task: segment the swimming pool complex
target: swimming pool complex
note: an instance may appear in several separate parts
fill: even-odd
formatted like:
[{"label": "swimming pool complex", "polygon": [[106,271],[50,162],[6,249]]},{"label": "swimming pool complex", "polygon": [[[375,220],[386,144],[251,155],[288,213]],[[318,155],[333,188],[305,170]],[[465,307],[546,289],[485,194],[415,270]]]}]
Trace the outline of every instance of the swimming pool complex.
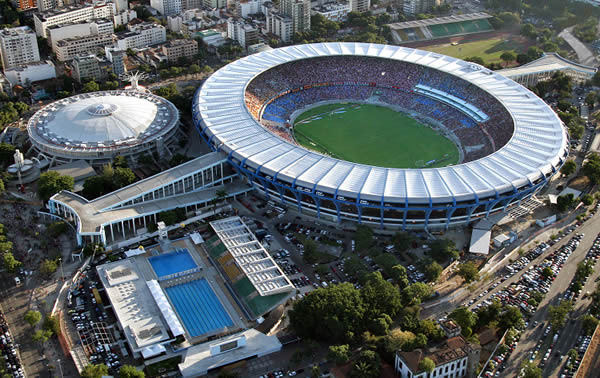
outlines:
[{"label": "swimming pool complex", "polygon": [[159,279],[177,274],[178,273],[192,270],[198,268],[192,257],[187,249],[183,248],[172,252],[161,254],[157,256],[150,257],[149,261],[152,267]]}]

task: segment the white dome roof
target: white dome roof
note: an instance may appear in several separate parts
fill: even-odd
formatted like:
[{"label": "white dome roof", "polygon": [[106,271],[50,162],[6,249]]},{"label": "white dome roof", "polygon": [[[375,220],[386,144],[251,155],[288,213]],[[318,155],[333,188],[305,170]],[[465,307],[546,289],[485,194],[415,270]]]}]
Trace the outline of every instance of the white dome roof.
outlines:
[{"label": "white dome roof", "polygon": [[104,95],[96,97],[85,98],[69,104],[54,114],[53,119],[46,124],[48,131],[72,141],[93,142],[99,142],[125,140],[136,138],[150,126],[157,115],[158,107],[156,103],[151,102],[146,99],[128,96]]}]

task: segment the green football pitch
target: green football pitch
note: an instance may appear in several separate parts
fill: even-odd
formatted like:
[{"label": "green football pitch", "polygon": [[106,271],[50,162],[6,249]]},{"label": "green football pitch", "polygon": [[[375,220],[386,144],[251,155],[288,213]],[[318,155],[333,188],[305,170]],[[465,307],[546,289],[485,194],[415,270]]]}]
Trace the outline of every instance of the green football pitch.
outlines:
[{"label": "green football pitch", "polygon": [[407,115],[382,106],[344,103],[320,106],[306,111],[295,120],[294,135],[297,142],[304,147],[341,159],[357,163],[394,168],[408,168],[439,167],[457,163],[459,156],[458,148],[453,142],[427,126]]}]

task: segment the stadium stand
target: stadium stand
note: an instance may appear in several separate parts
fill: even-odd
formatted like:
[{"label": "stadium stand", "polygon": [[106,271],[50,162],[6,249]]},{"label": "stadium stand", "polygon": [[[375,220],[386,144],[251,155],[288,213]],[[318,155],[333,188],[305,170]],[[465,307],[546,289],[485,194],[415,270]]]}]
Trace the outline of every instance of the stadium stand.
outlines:
[{"label": "stadium stand", "polygon": [[475,13],[471,14],[459,15],[422,20],[393,23],[388,25],[391,29],[393,38],[396,43],[422,41],[468,34],[478,33],[492,31],[493,29],[488,20],[491,16],[485,13]]},{"label": "stadium stand", "polygon": [[[511,119],[504,107],[491,96],[479,88],[459,78],[422,66],[410,63],[356,56],[350,57],[345,56],[302,60],[274,67],[260,75],[248,85],[246,92],[246,104],[252,115],[262,121],[263,126],[274,134],[290,142],[295,142],[289,122],[294,111],[322,101],[365,101],[398,107],[414,115],[431,119],[440,123],[457,138],[463,153],[463,162],[479,159],[506,144],[512,135],[513,127]],[[360,76],[361,82],[355,81]]]}]

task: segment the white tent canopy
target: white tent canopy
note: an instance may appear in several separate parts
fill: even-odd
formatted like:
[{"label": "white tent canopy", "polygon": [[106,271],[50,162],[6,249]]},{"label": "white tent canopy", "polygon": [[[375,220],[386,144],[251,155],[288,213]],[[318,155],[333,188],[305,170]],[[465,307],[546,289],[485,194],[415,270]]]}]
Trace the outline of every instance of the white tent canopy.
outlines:
[{"label": "white tent canopy", "polygon": [[160,310],[172,333],[175,336],[183,335],[185,333],[184,329],[172,308],[160,286],[157,280],[151,280],[146,282],[147,285],[156,303]]}]

